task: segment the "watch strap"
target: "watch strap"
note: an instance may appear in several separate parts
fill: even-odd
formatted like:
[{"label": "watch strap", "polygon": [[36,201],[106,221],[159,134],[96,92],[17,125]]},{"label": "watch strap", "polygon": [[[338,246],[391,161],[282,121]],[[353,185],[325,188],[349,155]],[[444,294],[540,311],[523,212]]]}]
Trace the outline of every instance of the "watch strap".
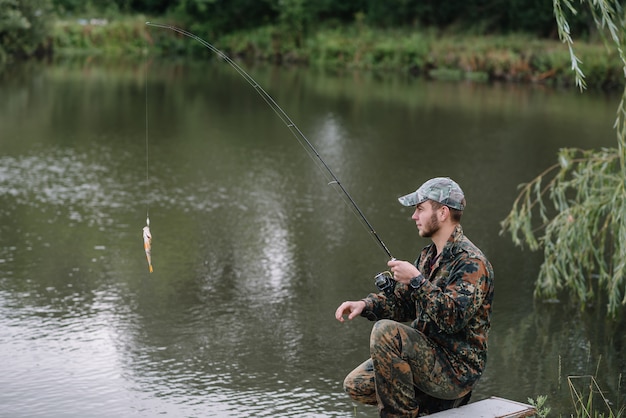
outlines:
[{"label": "watch strap", "polygon": [[412,278],[409,283],[411,287],[415,290],[419,289],[425,282],[426,281],[425,277],[421,274],[419,274],[419,275]]}]

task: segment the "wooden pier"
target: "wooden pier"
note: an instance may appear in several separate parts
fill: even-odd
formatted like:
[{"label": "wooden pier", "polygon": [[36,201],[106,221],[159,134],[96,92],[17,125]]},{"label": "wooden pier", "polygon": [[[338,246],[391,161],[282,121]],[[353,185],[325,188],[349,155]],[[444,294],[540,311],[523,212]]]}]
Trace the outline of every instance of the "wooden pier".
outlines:
[{"label": "wooden pier", "polygon": [[536,408],[531,405],[526,404],[498,397],[491,397],[486,399],[475,402],[456,408],[436,413],[428,416],[435,418],[518,418],[531,417],[536,415]]}]

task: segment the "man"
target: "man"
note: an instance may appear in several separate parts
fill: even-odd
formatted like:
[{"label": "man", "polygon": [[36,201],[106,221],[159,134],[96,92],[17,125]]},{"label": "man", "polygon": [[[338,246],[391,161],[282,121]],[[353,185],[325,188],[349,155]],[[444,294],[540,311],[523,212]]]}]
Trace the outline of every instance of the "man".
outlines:
[{"label": "man", "polygon": [[[345,314],[350,320],[360,315],[375,321],[370,338],[370,358],[355,369],[344,380],[344,390],[355,400],[366,404],[377,405],[381,417],[417,417],[466,403],[485,366],[487,353],[487,341],[493,296],[493,268],[479,248],[464,236],[460,221],[466,202],[460,186],[450,178],[431,178],[414,192],[398,199],[403,206],[415,206],[413,217],[420,236],[430,238],[432,243],[424,248],[414,263],[392,259],[387,263],[393,276],[387,290],[372,294],[361,300],[344,302],[336,309],[335,317],[343,323]],[[401,322],[411,322],[410,326]]]}]

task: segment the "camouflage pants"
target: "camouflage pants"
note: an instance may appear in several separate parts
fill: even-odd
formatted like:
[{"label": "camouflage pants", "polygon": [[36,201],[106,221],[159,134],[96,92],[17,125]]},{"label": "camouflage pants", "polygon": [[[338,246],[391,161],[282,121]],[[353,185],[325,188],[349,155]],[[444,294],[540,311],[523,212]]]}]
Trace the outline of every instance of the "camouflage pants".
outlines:
[{"label": "camouflage pants", "polygon": [[437,348],[423,333],[409,326],[390,320],[380,320],[374,324],[370,339],[370,358],[353,370],[344,380],[344,389],[350,397],[359,402],[377,406],[381,417],[417,417],[420,412],[420,403],[431,396],[440,399],[457,399],[467,394],[471,388],[461,388],[442,371],[441,361],[438,357]]}]

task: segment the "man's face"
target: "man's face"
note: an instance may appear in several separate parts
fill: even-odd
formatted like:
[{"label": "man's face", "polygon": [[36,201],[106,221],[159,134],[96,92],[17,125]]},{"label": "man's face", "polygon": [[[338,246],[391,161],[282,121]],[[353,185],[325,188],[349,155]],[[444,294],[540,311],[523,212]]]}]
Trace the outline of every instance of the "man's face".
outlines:
[{"label": "man's face", "polygon": [[433,210],[432,205],[430,201],[426,201],[417,205],[412,218],[416,223],[420,236],[427,238],[431,237],[440,229],[440,225],[438,217],[437,211]]}]

